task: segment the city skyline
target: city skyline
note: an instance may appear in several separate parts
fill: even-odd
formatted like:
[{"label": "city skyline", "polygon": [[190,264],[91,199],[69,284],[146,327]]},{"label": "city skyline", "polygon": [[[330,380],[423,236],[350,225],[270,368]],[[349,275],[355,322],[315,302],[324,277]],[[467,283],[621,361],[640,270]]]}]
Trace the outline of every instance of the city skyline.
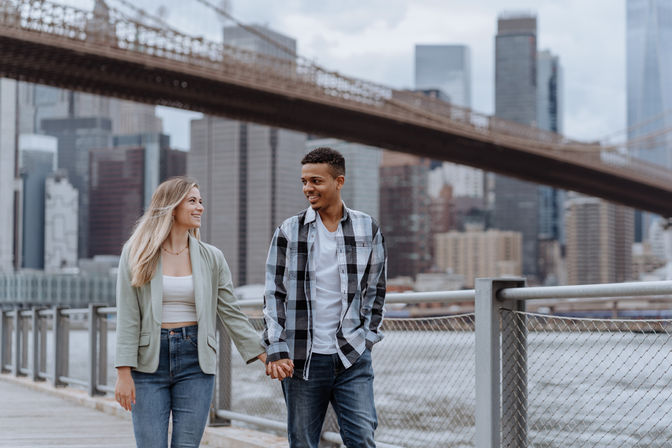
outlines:
[{"label": "city skyline", "polygon": [[[550,0],[514,0],[504,3],[487,0],[468,2],[403,1],[383,2],[378,0],[364,3],[311,3],[300,0],[278,3],[267,0],[233,1],[232,14],[246,24],[261,23],[278,32],[291,36],[297,40],[300,54],[326,67],[350,75],[399,88],[413,87],[413,53],[415,44],[462,44],[470,47],[472,63],[472,106],[479,112],[494,113],[494,42],[497,18],[501,12],[522,10],[536,14],[539,21],[539,50],[550,49],[563,61],[565,80],[565,132],[569,137],[587,140],[599,139],[626,129],[625,78],[625,0],[585,2],[573,0],[560,5]],[[168,9],[167,22],[182,31],[220,41],[223,23],[203,5],[190,2],[138,0],[135,4],[153,14],[161,4]],[[188,119],[201,115],[159,107],[158,115],[162,117],[176,147],[186,149],[188,142]],[[94,0],[58,0],[64,3],[91,9]]]}]

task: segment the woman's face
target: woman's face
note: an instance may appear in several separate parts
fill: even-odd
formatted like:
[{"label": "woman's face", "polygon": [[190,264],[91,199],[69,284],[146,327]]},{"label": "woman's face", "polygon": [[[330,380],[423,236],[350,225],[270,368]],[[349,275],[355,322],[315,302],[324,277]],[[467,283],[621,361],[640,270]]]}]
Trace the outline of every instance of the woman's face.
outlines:
[{"label": "woman's face", "polygon": [[187,228],[187,229],[200,228],[201,224],[201,217],[204,210],[203,203],[199,190],[195,187],[193,187],[182,202],[176,207],[173,213],[175,220],[175,224]]}]

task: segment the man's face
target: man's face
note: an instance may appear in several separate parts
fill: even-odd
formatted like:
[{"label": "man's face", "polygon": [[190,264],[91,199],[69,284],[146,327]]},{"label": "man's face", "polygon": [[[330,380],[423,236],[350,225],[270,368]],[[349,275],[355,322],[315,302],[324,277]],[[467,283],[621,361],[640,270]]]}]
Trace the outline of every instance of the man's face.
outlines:
[{"label": "man's face", "polygon": [[341,200],[340,195],[340,190],[344,183],[344,176],[340,176],[334,177],[331,167],[325,163],[309,164],[302,165],[301,179],[303,186],[303,193],[307,198],[312,208],[316,210],[334,205],[340,205]]}]

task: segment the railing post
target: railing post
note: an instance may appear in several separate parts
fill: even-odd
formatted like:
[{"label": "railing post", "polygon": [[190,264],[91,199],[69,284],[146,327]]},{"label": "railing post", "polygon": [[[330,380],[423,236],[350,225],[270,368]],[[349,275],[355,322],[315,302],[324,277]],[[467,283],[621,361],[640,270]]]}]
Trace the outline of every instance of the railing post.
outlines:
[{"label": "railing post", "polygon": [[8,335],[9,331],[9,327],[6,322],[6,312],[0,308],[0,373],[6,372],[5,365],[8,364],[8,360],[10,351],[8,349],[11,339]]},{"label": "railing post", "polygon": [[[525,311],[525,301],[515,300],[500,301],[500,309],[508,311],[500,313],[501,318],[502,338],[502,440],[504,447],[521,448],[527,448],[527,323],[525,315],[514,313]],[[521,284],[507,287],[525,287],[525,282]]]},{"label": "railing post", "polygon": [[39,344],[39,366],[38,375],[42,373],[47,371],[47,343],[48,327],[48,323],[46,318],[40,318],[38,313],[39,335],[40,339]]},{"label": "railing post", "polygon": [[28,368],[29,338],[30,333],[27,321],[19,313],[19,317],[21,324],[21,362],[19,366],[19,373],[23,376],[25,376],[25,372]]},{"label": "railing post", "polygon": [[14,376],[21,376],[21,362],[22,358],[21,353],[21,347],[22,343],[21,339],[22,333],[20,312],[22,311],[19,307],[14,310],[14,323],[13,327],[14,335],[14,358],[12,368],[12,372]]},{"label": "railing post", "polygon": [[107,385],[107,336],[108,329],[107,316],[102,317],[98,315],[98,338],[99,342],[98,351],[98,385]]},{"label": "railing post", "polygon": [[230,426],[230,420],[217,417],[216,410],[231,410],[231,383],[232,379],[231,366],[231,340],[221,321],[217,318],[218,348],[217,382],[211,408],[209,426]]},{"label": "railing post", "polygon": [[97,310],[102,306],[98,305],[89,304],[88,309],[88,324],[89,346],[88,362],[89,364],[89,383],[88,392],[91,397],[98,393],[97,385],[98,373],[97,375],[98,363],[98,319]]},{"label": "railing post", "polygon": [[40,377],[39,375],[41,366],[40,362],[41,358],[40,353],[40,328],[39,307],[33,307],[31,311],[32,339],[32,381],[39,381]]},{"label": "railing post", "polygon": [[54,335],[53,366],[54,371],[52,381],[53,386],[56,387],[63,385],[59,378],[64,375],[64,364],[68,362],[66,357],[64,358],[65,351],[63,345],[68,342],[65,336],[67,329],[65,326],[64,318],[61,314],[62,307],[57,305],[52,308],[53,312],[53,331]]},{"label": "railing post", "polygon": [[501,279],[483,278],[476,279],[475,316],[475,365],[476,407],[475,417],[476,423],[476,448],[501,448],[502,427],[501,422],[502,403],[500,390],[501,384],[501,367],[502,355],[500,351],[500,311],[501,305],[496,296],[498,291],[503,288],[524,286],[525,279]]}]

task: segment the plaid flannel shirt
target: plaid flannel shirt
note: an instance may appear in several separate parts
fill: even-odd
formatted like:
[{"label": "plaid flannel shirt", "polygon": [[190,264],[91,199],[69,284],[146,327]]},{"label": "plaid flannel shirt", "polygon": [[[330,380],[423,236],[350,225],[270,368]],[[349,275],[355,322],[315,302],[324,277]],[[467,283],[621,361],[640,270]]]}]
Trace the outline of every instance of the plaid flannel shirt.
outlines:
[{"label": "plaid flannel shirt", "polygon": [[[263,336],[269,362],[289,357],[294,363],[296,375],[308,380],[313,336],[313,301],[316,296],[314,243],[316,236],[316,213],[311,207],[286,220],[276,229],[270,246],[266,266],[264,308],[265,328]],[[337,252],[341,289],[341,310],[340,323],[336,334],[338,355],[346,368],[350,367],[365,350],[382,339],[383,335],[379,330],[383,320],[386,285],[386,251],[383,236],[375,220],[365,213],[348,209],[344,204],[341,222],[342,237],[337,238]]]}]

